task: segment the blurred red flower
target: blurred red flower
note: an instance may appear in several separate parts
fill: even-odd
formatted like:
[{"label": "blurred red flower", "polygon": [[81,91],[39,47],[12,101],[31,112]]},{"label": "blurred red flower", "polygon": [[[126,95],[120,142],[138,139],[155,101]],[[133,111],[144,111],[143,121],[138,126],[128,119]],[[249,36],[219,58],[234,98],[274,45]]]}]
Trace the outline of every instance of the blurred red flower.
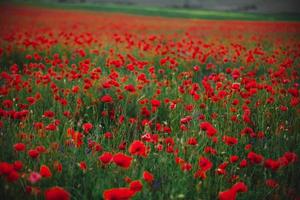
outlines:
[{"label": "blurred red flower", "polygon": [[45,191],[45,200],[67,200],[71,199],[69,192],[68,192],[62,188],[57,186],[55,186],[50,188]]},{"label": "blurred red flower", "polygon": [[152,183],[154,179],[154,178],[153,174],[148,171],[144,171],[143,176],[144,180],[148,182],[149,184],[153,184]]},{"label": "blurred red flower", "polygon": [[131,198],[135,195],[135,191],[132,190],[128,188],[113,188],[111,189],[106,190],[103,192],[103,196],[104,200],[127,200]]},{"label": "blurred red flower", "polygon": [[32,149],[28,151],[28,155],[32,158],[37,158],[39,156],[39,152],[37,150],[33,149]]},{"label": "blurred red flower", "polygon": [[134,182],[133,180],[130,184],[130,189],[133,191],[138,192],[142,190],[143,186],[144,185],[140,182],[142,181],[136,180]]},{"label": "blurred red flower", "polygon": [[98,160],[102,162],[101,163],[105,165],[110,163],[112,161],[113,157],[113,155],[109,152],[105,152],[100,156],[99,156]]},{"label": "blurred red flower", "polygon": [[5,162],[1,162],[0,165],[0,175],[4,174],[7,175],[13,171],[13,165],[9,163]]},{"label": "blurred red flower", "polygon": [[83,129],[85,133],[88,133],[93,127],[94,126],[90,123],[84,123],[82,126]]},{"label": "blurred red flower", "polygon": [[45,178],[48,178],[52,176],[52,174],[48,166],[44,165],[43,164],[40,168],[40,175]]},{"label": "blurred red flower", "polygon": [[114,155],[113,158],[113,162],[117,165],[123,168],[127,169],[129,168],[131,164],[132,158],[122,153],[118,153]]},{"label": "blurred red flower", "polygon": [[200,168],[204,171],[207,171],[211,169],[213,165],[213,163],[208,159],[202,156],[199,158],[198,164]]},{"label": "blurred red flower", "polygon": [[135,140],[130,146],[129,149],[129,153],[133,155],[136,155],[146,157],[147,153],[147,149],[145,145],[142,141]]},{"label": "blurred red flower", "polygon": [[17,151],[25,151],[26,147],[25,144],[21,143],[17,143],[14,145],[14,149]]},{"label": "blurred red flower", "polygon": [[264,157],[262,156],[263,155],[257,154],[254,152],[249,152],[247,157],[251,162],[253,164],[259,164],[263,161]]},{"label": "blurred red flower", "polygon": [[217,132],[216,128],[210,123],[208,122],[202,122],[200,125],[200,129],[206,131],[207,135],[208,136],[210,137],[214,136]]},{"label": "blurred red flower", "polygon": [[112,97],[109,95],[105,95],[101,98],[101,102],[106,103],[112,103],[113,101]]},{"label": "blurred red flower", "polygon": [[219,200],[235,200],[236,198],[237,193],[240,192],[247,192],[248,190],[247,186],[242,182],[238,182],[229,189],[219,193]]}]

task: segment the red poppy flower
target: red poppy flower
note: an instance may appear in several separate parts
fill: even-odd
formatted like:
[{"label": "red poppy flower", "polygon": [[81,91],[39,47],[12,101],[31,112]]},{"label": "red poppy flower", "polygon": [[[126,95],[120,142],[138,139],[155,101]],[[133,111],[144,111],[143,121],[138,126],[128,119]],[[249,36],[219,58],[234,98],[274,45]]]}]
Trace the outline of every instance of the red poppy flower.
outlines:
[{"label": "red poppy flower", "polygon": [[159,100],[154,99],[150,101],[152,102],[151,103],[153,107],[159,107],[161,103],[160,102]]},{"label": "red poppy flower", "polygon": [[192,168],[192,164],[185,162],[187,163],[183,163],[181,166],[181,170],[184,171],[190,171]]},{"label": "red poppy flower", "polygon": [[201,170],[197,170],[194,175],[194,178],[200,178],[204,180],[204,178],[205,180],[207,176],[206,175],[206,171],[204,171],[200,169]]},{"label": "red poppy flower", "polygon": [[134,93],[136,90],[134,86],[135,85],[130,84],[128,85],[127,85],[123,88],[126,90],[132,93]]},{"label": "red poppy flower", "polygon": [[48,178],[52,176],[52,174],[48,166],[44,165],[43,164],[40,168],[40,175],[45,178]]},{"label": "red poppy flower", "polygon": [[146,157],[146,149],[147,151],[145,144],[143,142],[136,140],[130,145],[129,150],[129,152],[130,154],[135,155]]},{"label": "red poppy flower", "polygon": [[37,130],[43,129],[44,125],[42,122],[35,122],[34,124],[34,128]]},{"label": "red poppy flower", "polygon": [[244,159],[240,162],[239,166],[242,168],[246,167],[247,165],[247,161],[248,160]]},{"label": "red poppy flower", "polygon": [[232,146],[238,143],[238,139],[234,137],[229,137],[231,136],[224,135],[222,139],[224,143],[228,145],[228,146]]},{"label": "red poppy flower", "polygon": [[53,131],[57,130],[57,126],[53,123],[51,123],[49,124],[44,128],[48,131]]},{"label": "red poppy flower", "polygon": [[236,198],[237,193],[240,192],[247,192],[248,190],[247,186],[242,182],[238,182],[229,189],[225,191],[219,193],[219,200],[235,200]]},{"label": "red poppy flower", "polygon": [[131,164],[132,158],[122,153],[118,153],[114,155],[113,158],[113,162],[117,165],[123,168],[127,169],[129,168]]},{"label": "red poppy flower", "polygon": [[130,184],[130,189],[133,191],[138,192],[142,190],[143,186],[141,182],[142,181],[137,180],[136,181],[132,181]]},{"label": "red poppy flower", "polygon": [[44,112],[44,116],[48,118],[53,118],[55,114],[54,113],[53,111],[49,110]]},{"label": "red poppy flower", "polygon": [[121,142],[118,147],[120,151],[121,150],[125,150],[126,148],[127,143],[125,141],[121,141]]},{"label": "red poppy flower", "polygon": [[229,189],[225,191],[219,193],[219,200],[235,200],[236,198],[236,193],[237,195],[236,191],[232,190],[233,189]]},{"label": "red poppy flower", "polygon": [[81,170],[85,172],[87,170],[87,166],[86,162],[83,161],[79,163],[79,167]]},{"label": "red poppy flower", "polygon": [[88,133],[93,127],[94,126],[90,123],[84,123],[82,126],[83,129],[85,133]]},{"label": "red poppy flower", "polygon": [[204,130],[208,136],[209,137],[210,137],[214,136],[217,132],[216,128],[214,127],[213,126],[213,125],[208,122],[202,122],[200,125],[200,129]]},{"label": "red poppy flower", "polygon": [[198,164],[200,168],[204,171],[207,171],[211,169],[213,165],[211,161],[208,159],[202,156],[199,158]]},{"label": "red poppy flower", "polygon": [[231,155],[229,159],[231,163],[234,163],[238,161],[239,157],[236,155],[232,155],[232,157]]},{"label": "red poppy flower", "polygon": [[113,134],[110,132],[105,132],[104,135],[105,138],[108,139],[112,139],[113,138]]},{"label": "red poppy flower", "polygon": [[238,192],[247,192],[248,190],[248,188],[244,182],[238,182],[232,186],[232,190],[233,189]]},{"label": "red poppy flower", "polygon": [[13,166],[15,170],[20,171],[23,167],[23,162],[18,160],[14,162],[13,165]]},{"label": "red poppy flower", "polygon": [[5,162],[1,162],[0,165],[0,175],[4,174],[7,175],[13,171],[13,165],[9,163]]},{"label": "red poppy flower", "polygon": [[134,196],[136,192],[128,188],[113,188],[111,189],[106,190],[103,192],[103,196],[104,200],[128,200]]},{"label": "red poppy flower", "polygon": [[283,156],[284,157],[288,160],[289,163],[293,163],[297,161],[298,159],[298,157],[296,153],[292,152],[285,152]]},{"label": "red poppy flower", "polygon": [[53,186],[55,187],[50,188],[45,191],[45,199],[48,200],[70,200],[70,196],[69,192],[68,192],[62,188],[57,186]]},{"label": "red poppy flower", "polygon": [[197,142],[197,138],[193,137],[192,137],[190,138],[189,138],[187,143],[190,145],[195,145],[199,142]]},{"label": "red poppy flower", "polygon": [[72,92],[74,93],[78,93],[78,92],[80,88],[78,85],[76,85],[72,87]]},{"label": "red poppy flower", "polygon": [[249,152],[247,157],[251,162],[253,164],[260,164],[263,160],[264,159],[262,155],[258,154],[257,154],[254,152]]},{"label": "red poppy flower", "polygon": [[6,176],[7,181],[12,182],[14,182],[18,180],[20,176],[18,172],[13,170],[13,171],[9,173],[7,177]]},{"label": "red poppy flower", "polygon": [[205,146],[204,152],[207,153],[214,155],[218,154],[217,153],[217,151],[213,148],[209,146],[207,146],[206,148]]},{"label": "red poppy flower", "polygon": [[101,163],[105,165],[108,164],[112,161],[113,157],[113,155],[109,152],[105,152],[100,156],[99,156],[98,160],[99,158],[99,161],[103,162]]},{"label": "red poppy flower", "polygon": [[28,155],[32,158],[37,158],[39,156],[39,152],[37,150],[33,149],[32,149],[28,151]]},{"label": "red poppy flower", "polygon": [[144,171],[143,176],[144,180],[148,182],[149,184],[153,184],[152,183],[154,179],[154,178],[153,174],[148,171]]},{"label": "red poppy flower", "polygon": [[101,98],[101,102],[106,103],[112,103],[113,101],[112,97],[109,95],[105,95]]},{"label": "red poppy flower", "polygon": [[218,166],[218,167],[216,171],[217,174],[224,175],[228,172],[226,172],[227,165],[228,167],[228,162],[224,162],[222,163]]},{"label": "red poppy flower", "polygon": [[278,170],[280,166],[280,162],[276,160],[270,159],[266,159],[264,163],[264,165],[265,167],[270,169],[274,171]]},{"label": "red poppy flower", "polygon": [[17,151],[24,151],[26,148],[25,144],[21,143],[17,143],[14,145],[14,149]]},{"label": "red poppy flower", "polygon": [[41,146],[37,146],[36,149],[39,153],[43,153],[46,152],[47,149],[42,145]]}]

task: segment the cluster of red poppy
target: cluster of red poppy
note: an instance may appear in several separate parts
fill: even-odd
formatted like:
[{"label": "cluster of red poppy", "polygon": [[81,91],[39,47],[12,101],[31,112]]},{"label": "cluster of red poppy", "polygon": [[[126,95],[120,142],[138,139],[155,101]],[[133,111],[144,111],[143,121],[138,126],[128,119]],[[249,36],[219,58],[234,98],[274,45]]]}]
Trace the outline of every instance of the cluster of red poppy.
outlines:
[{"label": "cluster of red poppy", "polygon": [[250,199],[299,199],[300,195],[297,186],[299,166],[299,108],[300,24],[296,22],[255,22],[172,19],[153,17],[141,17],[117,14],[71,11],[19,6],[2,6],[0,10],[0,36],[0,146],[0,192],[7,199],[21,197],[26,194],[35,198],[44,197],[48,200],[104,198],[108,200],[117,199],[174,199],[178,198],[234,200],[239,198]]}]

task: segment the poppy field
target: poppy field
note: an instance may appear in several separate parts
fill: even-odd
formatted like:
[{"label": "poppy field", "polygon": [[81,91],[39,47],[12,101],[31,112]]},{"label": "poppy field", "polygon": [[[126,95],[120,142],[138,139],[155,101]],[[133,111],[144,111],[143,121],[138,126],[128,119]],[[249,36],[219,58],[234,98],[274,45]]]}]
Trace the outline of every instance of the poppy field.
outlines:
[{"label": "poppy field", "polygon": [[6,5],[0,7],[0,181],[0,199],[20,199],[73,200],[101,199],[110,200],[123,199],[198,199],[207,200],[300,199],[300,174],[299,155],[300,151],[299,88],[300,47],[300,22],[181,19],[98,12],[78,11]]}]

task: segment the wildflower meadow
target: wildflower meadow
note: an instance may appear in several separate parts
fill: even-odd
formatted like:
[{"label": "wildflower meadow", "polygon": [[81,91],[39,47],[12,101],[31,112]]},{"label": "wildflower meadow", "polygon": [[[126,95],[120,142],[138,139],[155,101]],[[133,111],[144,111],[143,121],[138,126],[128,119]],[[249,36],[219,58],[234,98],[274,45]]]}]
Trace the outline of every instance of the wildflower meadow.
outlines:
[{"label": "wildflower meadow", "polygon": [[0,8],[0,187],[0,199],[88,200],[93,199],[115,200],[138,199],[165,200],[169,199],[234,200],[261,200],[300,199],[300,167],[299,163],[300,143],[299,73],[300,61],[300,23],[280,21],[250,21],[168,18],[156,16],[139,16],[127,14],[56,9],[6,5]]}]

